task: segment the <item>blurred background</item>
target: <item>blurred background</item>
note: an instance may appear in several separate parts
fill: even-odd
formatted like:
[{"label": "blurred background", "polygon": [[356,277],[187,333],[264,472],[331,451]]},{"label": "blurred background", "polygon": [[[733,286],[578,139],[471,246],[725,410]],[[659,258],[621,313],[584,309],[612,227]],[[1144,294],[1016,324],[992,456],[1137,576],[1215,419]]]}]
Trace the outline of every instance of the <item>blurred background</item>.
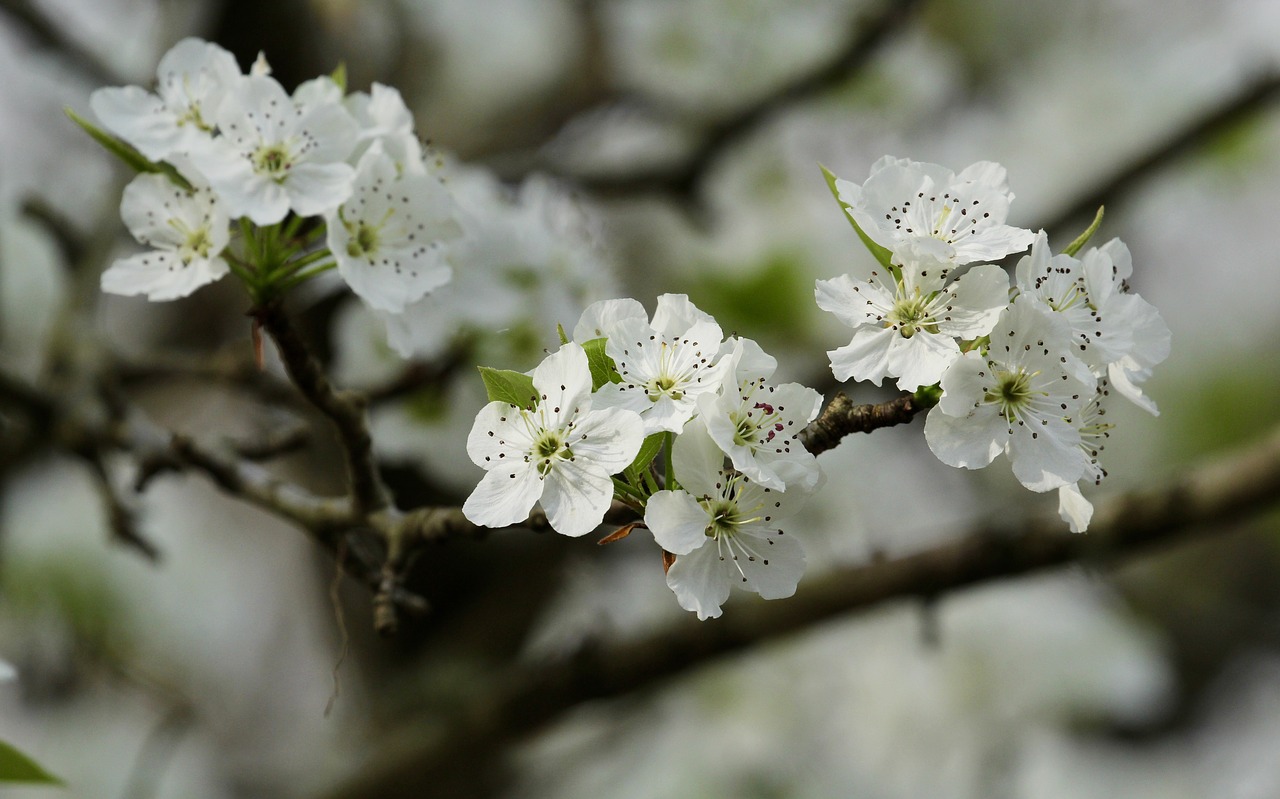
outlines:
[{"label": "blurred background", "polygon": [[[824,353],[848,342],[848,332],[812,304],[813,280],[841,274],[865,254],[825,187],[817,164],[858,183],[884,153],[961,168],[979,159],[1003,162],[1016,197],[1010,223],[1046,230],[1059,250],[1107,203],[1098,243],[1119,235],[1134,253],[1133,289],[1159,308],[1173,332],[1173,354],[1147,386],[1162,416],[1124,408],[1103,458],[1111,476],[1092,497],[1161,483],[1216,454],[1260,438],[1280,419],[1280,249],[1276,221],[1280,176],[1280,5],[1270,0],[977,0],[934,2],[707,0],[0,0],[0,366],[32,382],[47,374],[51,347],[121,359],[131,395],[160,423],[213,438],[253,435],[301,420],[316,424],[315,441],[277,467],[318,492],[341,491],[341,463],[321,421],[172,366],[248,357],[247,297],[229,280],[172,304],[98,295],[98,277],[115,255],[133,250],[117,212],[125,174],[63,115],[101,85],[151,85],[159,56],[188,34],[219,42],[247,67],[261,50],[286,88],[345,63],[352,90],[380,82],[399,88],[439,158],[453,165],[458,192],[498,204],[481,269],[458,271],[432,328],[416,331],[420,363],[446,366],[440,378],[381,394],[371,408],[376,444],[401,507],[459,502],[479,478],[462,445],[484,394],[471,363],[527,370],[590,300],[678,292],[778,357],[781,377],[835,391]],[[510,663],[552,662],[585,643],[624,640],[682,619],[652,546],[636,538],[605,548],[556,536],[510,533],[443,546],[419,562],[412,585],[434,608],[387,641],[372,635],[368,590],[336,578],[334,560],[285,523],[222,495],[201,477],[161,477],[137,502],[138,526],[163,554],[156,565],[110,540],[110,521],[90,470],[66,454],[0,447],[0,656],[19,668],[19,681],[0,685],[0,735],[67,780],[66,788],[5,788],[11,797],[733,797],[1014,798],[1280,798],[1280,515],[1273,513],[1109,570],[1084,565],[954,593],[928,606],[902,601],[812,627],[620,699],[578,706],[528,735],[504,737],[429,769],[414,766],[460,711],[482,706]],[[951,471],[928,453],[919,422],[846,441],[822,459],[830,480],[798,527],[812,574],[932,546],[979,525],[1053,512],[1055,497],[1022,491],[1003,461],[982,472]],[[404,372],[379,323],[332,285],[298,296],[295,311],[341,384],[377,390]],[[893,396],[862,385],[844,388],[860,403]]]}]

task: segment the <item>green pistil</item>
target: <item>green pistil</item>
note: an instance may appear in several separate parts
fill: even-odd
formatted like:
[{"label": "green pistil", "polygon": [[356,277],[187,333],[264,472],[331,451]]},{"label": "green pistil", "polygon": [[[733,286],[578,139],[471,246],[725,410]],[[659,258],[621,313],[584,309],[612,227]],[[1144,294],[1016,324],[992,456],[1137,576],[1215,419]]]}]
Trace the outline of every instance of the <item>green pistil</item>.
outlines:
[{"label": "green pistil", "polygon": [[544,477],[553,469],[553,461],[573,458],[573,454],[559,433],[554,431],[544,431],[534,443],[531,451],[537,462],[537,468],[540,475]]},{"label": "green pistil", "polygon": [[918,290],[911,297],[901,297],[896,300],[892,309],[885,319],[885,327],[892,327],[896,325],[900,334],[905,338],[910,338],[919,330],[934,333],[938,332],[937,325],[933,321],[928,311],[928,299],[921,296]]},{"label": "green pistil", "polygon": [[706,507],[710,520],[704,531],[707,537],[718,539],[722,536],[731,536],[738,522],[738,509],[733,502],[724,499],[710,500]]},{"label": "green pistil", "polygon": [[1036,373],[1029,374],[1021,370],[1015,373],[1003,372],[998,375],[998,383],[994,390],[984,393],[983,402],[999,405],[1001,413],[1008,422],[1013,423],[1029,405],[1036,392],[1032,391],[1031,381]]},{"label": "green pistil", "polygon": [[347,223],[347,227],[350,235],[347,245],[347,252],[350,257],[357,258],[376,250],[378,245],[378,230],[364,223],[360,222],[355,224]]},{"label": "green pistil", "polygon": [[662,375],[649,381],[646,387],[646,392],[651,402],[657,402],[662,395],[668,395],[674,400],[680,400],[683,396],[683,392],[674,390],[678,382],[673,378],[666,375]]},{"label": "green pistil", "polygon": [[282,146],[277,144],[262,148],[255,153],[253,160],[255,172],[268,174],[272,179],[278,182],[283,181],[292,165],[288,151]]}]

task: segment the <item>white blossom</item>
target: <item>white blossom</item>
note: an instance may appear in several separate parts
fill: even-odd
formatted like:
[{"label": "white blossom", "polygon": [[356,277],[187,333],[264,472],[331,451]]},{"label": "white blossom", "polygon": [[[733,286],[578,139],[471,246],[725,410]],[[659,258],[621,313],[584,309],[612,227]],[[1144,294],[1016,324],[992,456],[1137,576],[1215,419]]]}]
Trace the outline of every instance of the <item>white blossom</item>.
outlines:
[{"label": "white blossom", "polygon": [[957,279],[947,282],[952,272],[945,244],[925,239],[904,242],[895,253],[898,275],[873,262],[864,264],[853,274],[817,282],[816,297],[818,306],[855,330],[851,344],[828,352],[834,376],[839,380],[870,380],[879,386],[884,376],[896,377],[898,389],[911,390],[938,382],[946,368],[961,355],[957,339],[973,339],[990,332],[1008,302],[1009,278],[1002,268],[988,264],[973,266]]},{"label": "white blossom", "polygon": [[422,147],[414,128],[414,118],[398,90],[375,82],[369,93],[353,92],[345,98],[344,105],[359,125],[357,154],[375,142],[380,142],[385,152],[393,158],[399,170],[420,174],[426,174]]},{"label": "white blossom", "polygon": [[986,467],[1000,452],[1007,452],[1018,480],[1032,491],[1046,491],[1078,481],[1090,466],[1080,447],[1081,436],[1073,420],[1096,387],[1087,366],[1068,353],[1069,332],[1066,323],[1055,315],[1044,314],[1030,299],[1020,298],[1009,307],[991,333],[988,352],[968,351],[952,365],[942,377],[943,396],[926,418],[925,437],[935,456],[948,465],[973,469]]},{"label": "white blossom", "polygon": [[215,129],[217,111],[227,93],[241,78],[241,71],[232,54],[216,45],[191,37],[179,42],[163,56],[158,66],[156,93],[134,86],[101,88],[90,96],[90,106],[104,126],[154,161],[167,159],[171,154],[189,152],[207,143]]},{"label": "white blossom", "polygon": [[1117,238],[1100,248],[1090,248],[1080,260],[1065,254],[1051,255],[1046,235],[1040,232],[1030,254],[1021,258],[1015,272],[1020,292],[1066,320],[1071,329],[1073,353],[1088,364],[1097,376],[1109,375],[1118,390],[1146,410],[1157,413],[1154,403],[1142,393],[1136,384],[1148,376],[1152,367],[1168,356],[1170,343],[1169,330],[1154,307],[1128,290],[1127,279],[1132,273],[1131,256],[1126,246]]},{"label": "white blossom", "polygon": [[333,211],[347,199],[352,190],[353,168],[345,162],[355,145],[358,125],[338,102],[295,103],[273,78],[258,75],[242,77],[222,102],[216,119],[221,135],[191,154],[193,162],[223,199],[233,218],[246,216],[259,226],[280,222],[291,210],[302,216],[314,216]]},{"label": "white blossom", "polygon": [[761,486],[775,490],[812,489],[819,481],[820,471],[816,457],[810,454],[799,439],[800,432],[818,415],[823,398],[817,391],[796,383],[774,385],[767,382],[776,368],[776,361],[751,340],[736,338],[730,341],[725,355],[726,375],[722,392],[718,394],[702,394],[698,399],[698,413],[710,436],[731,461],[734,467]]},{"label": "white blossom", "polygon": [[836,186],[840,200],[849,206],[849,212],[865,234],[877,243],[896,253],[909,242],[924,238],[937,240],[947,244],[946,259],[956,264],[998,260],[1006,255],[1026,249],[1033,239],[1033,232],[1005,225],[1013,195],[1008,187],[1006,169],[994,162],[978,162],[956,174],[942,166],[886,156],[872,166],[870,177],[861,186],[846,180],[836,180]]},{"label": "white blossom", "polygon": [[152,301],[170,300],[187,296],[197,289],[220,278],[231,270],[222,255],[230,239],[228,214],[210,188],[198,186],[189,191],[177,185],[164,175],[145,173],[137,176],[124,190],[121,205],[121,218],[139,243],[156,249],[116,261],[101,276],[101,287],[104,292],[126,295],[144,294]]},{"label": "white blossom", "polygon": [[758,594],[766,600],[792,596],[805,567],[803,548],[779,526],[795,513],[796,498],[806,492],[781,492],[762,486],[744,474],[723,468],[724,454],[697,419],[676,440],[673,456],[674,470],[683,490],[660,490],[649,499],[644,520],[660,547],[677,556],[665,577],[682,608],[697,612],[699,619],[718,618],[734,584]]},{"label": "white blossom", "polygon": [[708,315],[696,308],[685,295],[661,295],[651,322],[641,317],[625,316],[608,326],[606,352],[614,362],[623,381],[602,386],[596,397],[601,406],[626,408],[639,414],[644,421],[646,435],[661,431],[679,432],[696,411],[698,395],[712,393],[720,389],[724,371],[717,359],[723,336],[719,325]]},{"label": "white blossom", "polygon": [[1098,486],[1107,475],[1099,460],[1111,431],[1116,426],[1105,419],[1111,400],[1110,384],[1106,378],[1101,378],[1097,390],[1076,417],[1076,426],[1080,434],[1080,449],[1087,459],[1088,466],[1081,481],[1059,488],[1059,514],[1063,521],[1068,522],[1071,532],[1085,532],[1092,517],[1093,507],[1080,491],[1079,484],[1088,481]]},{"label": "white blossom", "polygon": [[344,279],[363,300],[376,309],[397,314],[449,280],[452,272],[445,259],[447,242],[461,235],[452,198],[438,180],[420,174],[398,174],[394,161],[375,143],[359,161],[350,199],[326,218],[328,246]]},{"label": "white blossom", "polygon": [[491,402],[478,413],[466,445],[470,459],[488,472],[463,505],[463,514],[474,523],[492,527],[511,525],[526,519],[535,502],[540,501],[554,530],[569,536],[583,536],[600,524],[614,496],[611,476],[626,467],[636,455],[643,440],[642,423],[634,413],[620,409],[591,409],[591,378],[584,350],[573,342],[549,356],[533,372],[533,384],[539,395],[531,410],[499,401]]}]

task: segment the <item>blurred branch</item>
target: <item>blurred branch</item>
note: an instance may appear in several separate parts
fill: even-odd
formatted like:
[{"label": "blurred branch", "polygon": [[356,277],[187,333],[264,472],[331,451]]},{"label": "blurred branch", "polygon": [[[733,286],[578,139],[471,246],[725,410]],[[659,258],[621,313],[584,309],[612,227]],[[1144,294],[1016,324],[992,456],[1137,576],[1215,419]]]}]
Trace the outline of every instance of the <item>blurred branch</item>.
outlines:
[{"label": "blurred branch", "polygon": [[592,177],[571,177],[586,189],[602,194],[665,193],[688,197],[694,195],[701,180],[722,154],[750,135],[772,116],[839,86],[865,65],[879,49],[912,19],[915,11],[924,5],[924,0],[887,0],[871,15],[858,16],[852,22],[846,46],[813,69],[724,118],[711,123],[702,133],[699,144],[677,164],[620,176]]},{"label": "blurred branch", "polygon": [[180,354],[149,354],[145,359],[128,359],[117,356],[107,368],[114,373],[122,386],[134,386],[151,382],[175,380],[193,380],[226,385],[243,390],[266,402],[295,408],[303,406],[296,389],[276,376],[257,367],[246,346],[241,346],[216,353],[191,356]]},{"label": "blurred branch", "polygon": [[349,484],[355,511],[362,516],[386,509],[389,504],[386,490],[378,473],[372,450],[372,442],[365,416],[366,401],[361,394],[333,389],[319,362],[312,354],[292,324],[277,300],[260,305],[251,312],[256,324],[260,324],[276,343],[289,376],[308,401],[329,418],[337,431],[346,460]]},{"label": "blurred branch", "polygon": [[1280,98],[1280,72],[1272,70],[1257,77],[1215,106],[1192,118],[1189,122],[1146,147],[1130,161],[1121,164],[1092,187],[1080,193],[1078,197],[1056,212],[1035,228],[1053,231],[1059,230],[1078,218],[1094,214],[1099,206],[1115,204],[1119,198],[1131,192],[1145,179],[1152,176],[1184,155],[1206,144],[1268,108]]},{"label": "blurred branch", "polygon": [[779,602],[739,601],[723,618],[702,624],[689,617],[647,636],[612,644],[589,642],[563,661],[519,666],[480,702],[424,731],[424,722],[412,723],[381,748],[378,758],[329,797],[333,799],[362,796],[414,797],[416,788],[443,779],[458,762],[474,765],[519,737],[555,719],[574,706],[590,700],[620,696],[698,667],[716,658],[810,629],[814,625],[894,599],[918,597],[930,600],[957,589],[1080,561],[1115,560],[1194,536],[1210,536],[1228,531],[1232,523],[1280,505],[1280,431],[1278,427],[1264,442],[1182,475],[1166,487],[1118,496],[1099,504],[1089,534],[1064,534],[1058,519],[1036,518],[1008,531],[979,527],[953,541],[915,554],[836,570],[803,582],[794,598]]},{"label": "blurred branch", "polygon": [[67,62],[83,73],[93,83],[99,85],[117,85],[125,83],[125,79],[120,76],[96,54],[74,39],[30,0],[0,0],[0,10],[15,22],[42,47],[55,51]]}]

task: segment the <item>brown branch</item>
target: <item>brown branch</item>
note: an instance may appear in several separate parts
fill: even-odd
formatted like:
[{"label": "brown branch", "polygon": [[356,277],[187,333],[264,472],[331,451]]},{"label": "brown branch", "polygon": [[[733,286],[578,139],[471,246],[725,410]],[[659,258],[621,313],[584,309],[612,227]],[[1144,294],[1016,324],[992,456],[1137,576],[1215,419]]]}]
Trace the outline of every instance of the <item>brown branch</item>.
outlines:
[{"label": "brown branch", "polygon": [[290,377],[306,399],[332,422],[336,430],[346,460],[348,479],[355,511],[359,516],[367,516],[390,506],[386,491],[378,473],[365,414],[366,400],[359,393],[335,390],[320,365],[289,320],[279,301],[270,301],[254,309],[251,314],[275,342]]},{"label": "brown branch", "polygon": [[861,16],[853,20],[847,45],[829,59],[812,70],[732,114],[711,124],[703,133],[697,146],[683,159],[675,165],[628,175],[574,178],[584,187],[601,194],[662,193],[690,196],[722,153],[727,151],[757,130],[763,122],[783,111],[839,86],[865,65],[886,42],[912,19],[915,11],[924,5],[923,0],[886,0],[872,17]]},{"label": "brown branch", "polygon": [[1184,155],[1202,146],[1270,107],[1280,98],[1280,72],[1270,71],[1257,77],[1227,98],[1193,118],[1188,122],[1142,150],[1133,160],[1122,163],[1116,169],[1062,208],[1050,215],[1038,228],[1053,231],[1061,229],[1076,219],[1094,214],[1099,206],[1114,206],[1119,198],[1133,191],[1143,180],[1152,176]]},{"label": "brown branch", "polygon": [[895,599],[922,597],[931,600],[961,588],[1085,560],[1115,560],[1193,536],[1210,536],[1227,531],[1232,523],[1280,505],[1280,431],[1277,427],[1264,442],[1182,475],[1166,488],[1122,495],[1099,504],[1089,534],[1064,534],[1057,519],[1036,518],[1009,532],[979,528],[953,541],[909,556],[845,568],[802,582],[794,598],[775,602],[738,602],[720,619],[702,624],[689,618],[647,636],[610,645],[589,644],[562,662],[518,667],[480,703],[439,725],[439,735],[424,735],[420,724],[331,797],[380,796],[392,798],[411,795],[405,787],[444,777],[455,762],[469,762],[543,725],[582,702],[626,694],[707,663],[716,658],[803,631],[828,620]]},{"label": "brown branch", "polygon": [[878,429],[910,422],[916,415],[929,407],[910,394],[883,403],[854,405],[843,392],[838,392],[818,417],[801,433],[801,440],[808,451],[816,455],[836,447],[844,436],[853,433],[868,433]]}]

